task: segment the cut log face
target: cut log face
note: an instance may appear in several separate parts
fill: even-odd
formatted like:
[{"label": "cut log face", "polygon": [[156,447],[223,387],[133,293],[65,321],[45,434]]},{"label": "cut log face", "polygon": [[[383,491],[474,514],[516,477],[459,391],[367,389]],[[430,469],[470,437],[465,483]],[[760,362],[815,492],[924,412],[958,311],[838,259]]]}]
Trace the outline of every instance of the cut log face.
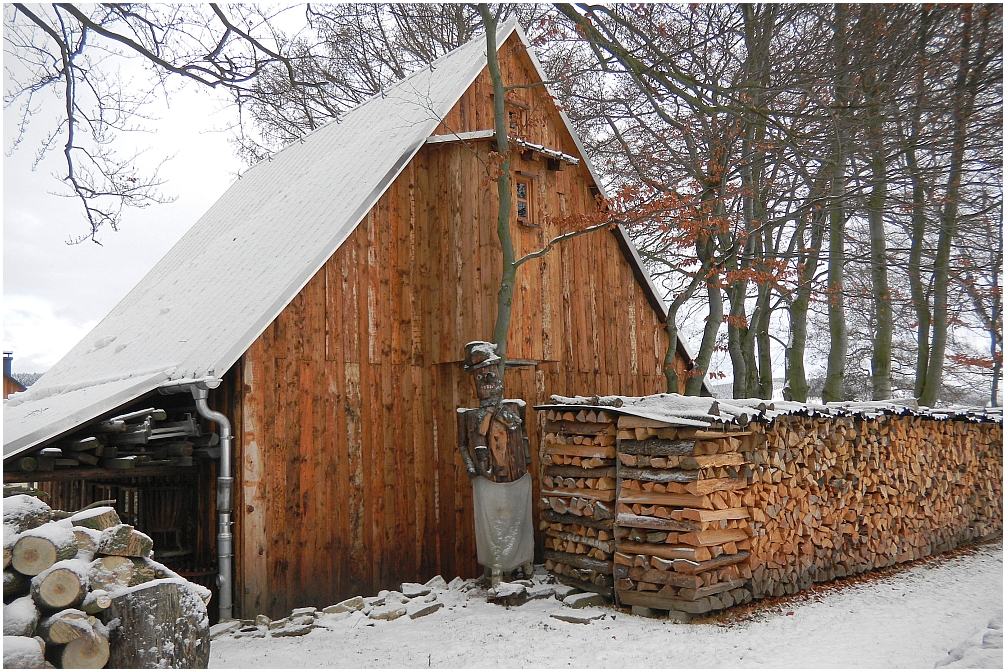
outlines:
[{"label": "cut log face", "polygon": [[122,524],[115,508],[108,506],[84,510],[73,515],[70,519],[72,525],[100,531]]},{"label": "cut log face", "polygon": [[25,532],[20,535],[12,551],[12,564],[15,570],[28,576],[36,576],[57,562],[74,557],[77,552],[76,538],[70,528],[56,523],[49,523]]},{"label": "cut log face", "polygon": [[88,614],[96,614],[107,608],[111,603],[111,599],[107,591],[100,589],[90,591],[85,597],[80,608]]},{"label": "cut log face", "polygon": [[208,665],[210,647],[208,618],[205,605],[199,595],[187,584],[177,579],[165,579],[148,583],[113,596],[111,606],[101,615],[106,624],[118,618],[120,623],[111,634],[109,668],[140,668],[157,667],[180,668],[204,668]]},{"label": "cut log face", "polygon": [[31,585],[32,595],[40,607],[50,610],[56,610],[77,606],[83,601],[88,589],[87,564],[80,561],[70,560],[53,565],[50,569],[34,578]]},{"label": "cut log face", "polygon": [[61,667],[65,669],[100,669],[106,665],[110,656],[110,645],[107,637],[97,632],[93,632],[76,639],[67,644],[58,654],[58,659]]}]

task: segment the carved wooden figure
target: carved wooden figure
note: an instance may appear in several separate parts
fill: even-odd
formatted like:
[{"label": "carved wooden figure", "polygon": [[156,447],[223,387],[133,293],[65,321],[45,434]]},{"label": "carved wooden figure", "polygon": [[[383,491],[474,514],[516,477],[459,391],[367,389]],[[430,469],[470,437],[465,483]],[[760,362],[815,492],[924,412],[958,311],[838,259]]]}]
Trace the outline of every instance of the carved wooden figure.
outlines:
[{"label": "carved wooden figure", "polygon": [[476,393],[479,399],[479,408],[459,408],[457,412],[459,446],[466,470],[473,483],[477,553],[479,562],[491,572],[493,588],[500,582],[503,573],[520,567],[528,578],[533,570],[533,527],[531,519],[531,488],[529,443],[525,427],[525,403],[521,400],[503,400],[503,383],[497,371],[500,361],[495,344],[477,341],[466,344],[465,369],[474,374]]}]

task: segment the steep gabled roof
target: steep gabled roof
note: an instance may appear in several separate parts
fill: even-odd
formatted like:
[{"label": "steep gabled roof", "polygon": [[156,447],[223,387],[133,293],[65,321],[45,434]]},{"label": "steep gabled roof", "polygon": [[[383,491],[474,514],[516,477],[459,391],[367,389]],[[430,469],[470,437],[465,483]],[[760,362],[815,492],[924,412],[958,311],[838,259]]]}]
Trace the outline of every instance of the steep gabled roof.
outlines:
[{"label": "steep gabled roof", "polygon": [[[485,41],[478,37],[410,76],[244,173],[134,288],[86,337],[27,391],[4,401],[4,458],[10,457],[112,410],[172,380],[223,376],[346,240],[486,65]],[[662,318],[664,307],[625,233],[618,231],[623,250]],[[522,30],[513,21],[499,29],[499,45],[517,31],[542,79],[546,78]],[[597,185],[601,185],[567,117],[561,115]]]}]

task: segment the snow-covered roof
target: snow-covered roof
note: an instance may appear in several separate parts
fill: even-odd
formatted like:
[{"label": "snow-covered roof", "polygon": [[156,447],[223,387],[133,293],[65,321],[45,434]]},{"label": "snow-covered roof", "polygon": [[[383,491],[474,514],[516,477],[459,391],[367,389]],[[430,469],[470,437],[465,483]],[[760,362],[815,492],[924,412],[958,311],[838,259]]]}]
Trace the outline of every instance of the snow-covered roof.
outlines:
[{"label": "snow-covered roof", "polygon": [[[114,409],[171,380],[222,376],[311,279],[359,224],[486,65],[485,39],[477,38],[442,57],[283,150],[245,172],[105,318],[30,389],[4,400],[4,458],[11,457]],[[643,278],[652,304],[663,306],[624,231],[618,230],[627,258]],[[513,20],[499,29],[500,46],[516,31],[543,81],[546,77],[522,30]],[[602,185],[566,115],[559,112],[599,189]]]},{"label": "snow-covered roof", "polygon": [[963,407],[931,408],[918,405],[913,398],[863,402],[835,402],[820,404],[752,399],[714,399],[665,393],[640,397],[615,396],[595,397],[567,397],[551,395],[552,404],[535,406],[536,410],[550,409],[563,410],[603,410],[613,415],[626,415],[678,425],[705,427],[716,425],[746,425],[753,421],[771,422],[778,417],[788,415],[803,415],[815,417],[835,417],[848,416],[872,418],[887,414],[917,416],[938,419],[955,419],[1003,423],[1003,408],[975,408]]}]

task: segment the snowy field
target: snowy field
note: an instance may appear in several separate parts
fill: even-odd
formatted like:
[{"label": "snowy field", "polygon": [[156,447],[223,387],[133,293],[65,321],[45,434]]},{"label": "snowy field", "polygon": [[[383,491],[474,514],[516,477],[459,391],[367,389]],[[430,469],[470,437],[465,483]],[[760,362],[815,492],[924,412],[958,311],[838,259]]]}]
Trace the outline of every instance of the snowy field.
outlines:
[{"label": "snowy field", "polygon": [[1001,540],[964,552],[877,573],[873,578],[824,587],[800,596],[747,608],[720,621],[685,625],[635,616],[602,606],[603,618],[582,625],[551,619],[551,614],[574,611],[554,599],[533,600],[519,607],[508,608],[486,603],[483,590],[439,592],[445,607],[430,615],[413,620],[374,621],[359,612],[322,616],[313,632],[300,637],[250,639],[221,635],[212,642],[210,668],[246,668],[377,667],[388,668],[443,667],[573,668],[608,667],[712,668],[926,668],[941,667],[1002,668],[1003,558]]}]

